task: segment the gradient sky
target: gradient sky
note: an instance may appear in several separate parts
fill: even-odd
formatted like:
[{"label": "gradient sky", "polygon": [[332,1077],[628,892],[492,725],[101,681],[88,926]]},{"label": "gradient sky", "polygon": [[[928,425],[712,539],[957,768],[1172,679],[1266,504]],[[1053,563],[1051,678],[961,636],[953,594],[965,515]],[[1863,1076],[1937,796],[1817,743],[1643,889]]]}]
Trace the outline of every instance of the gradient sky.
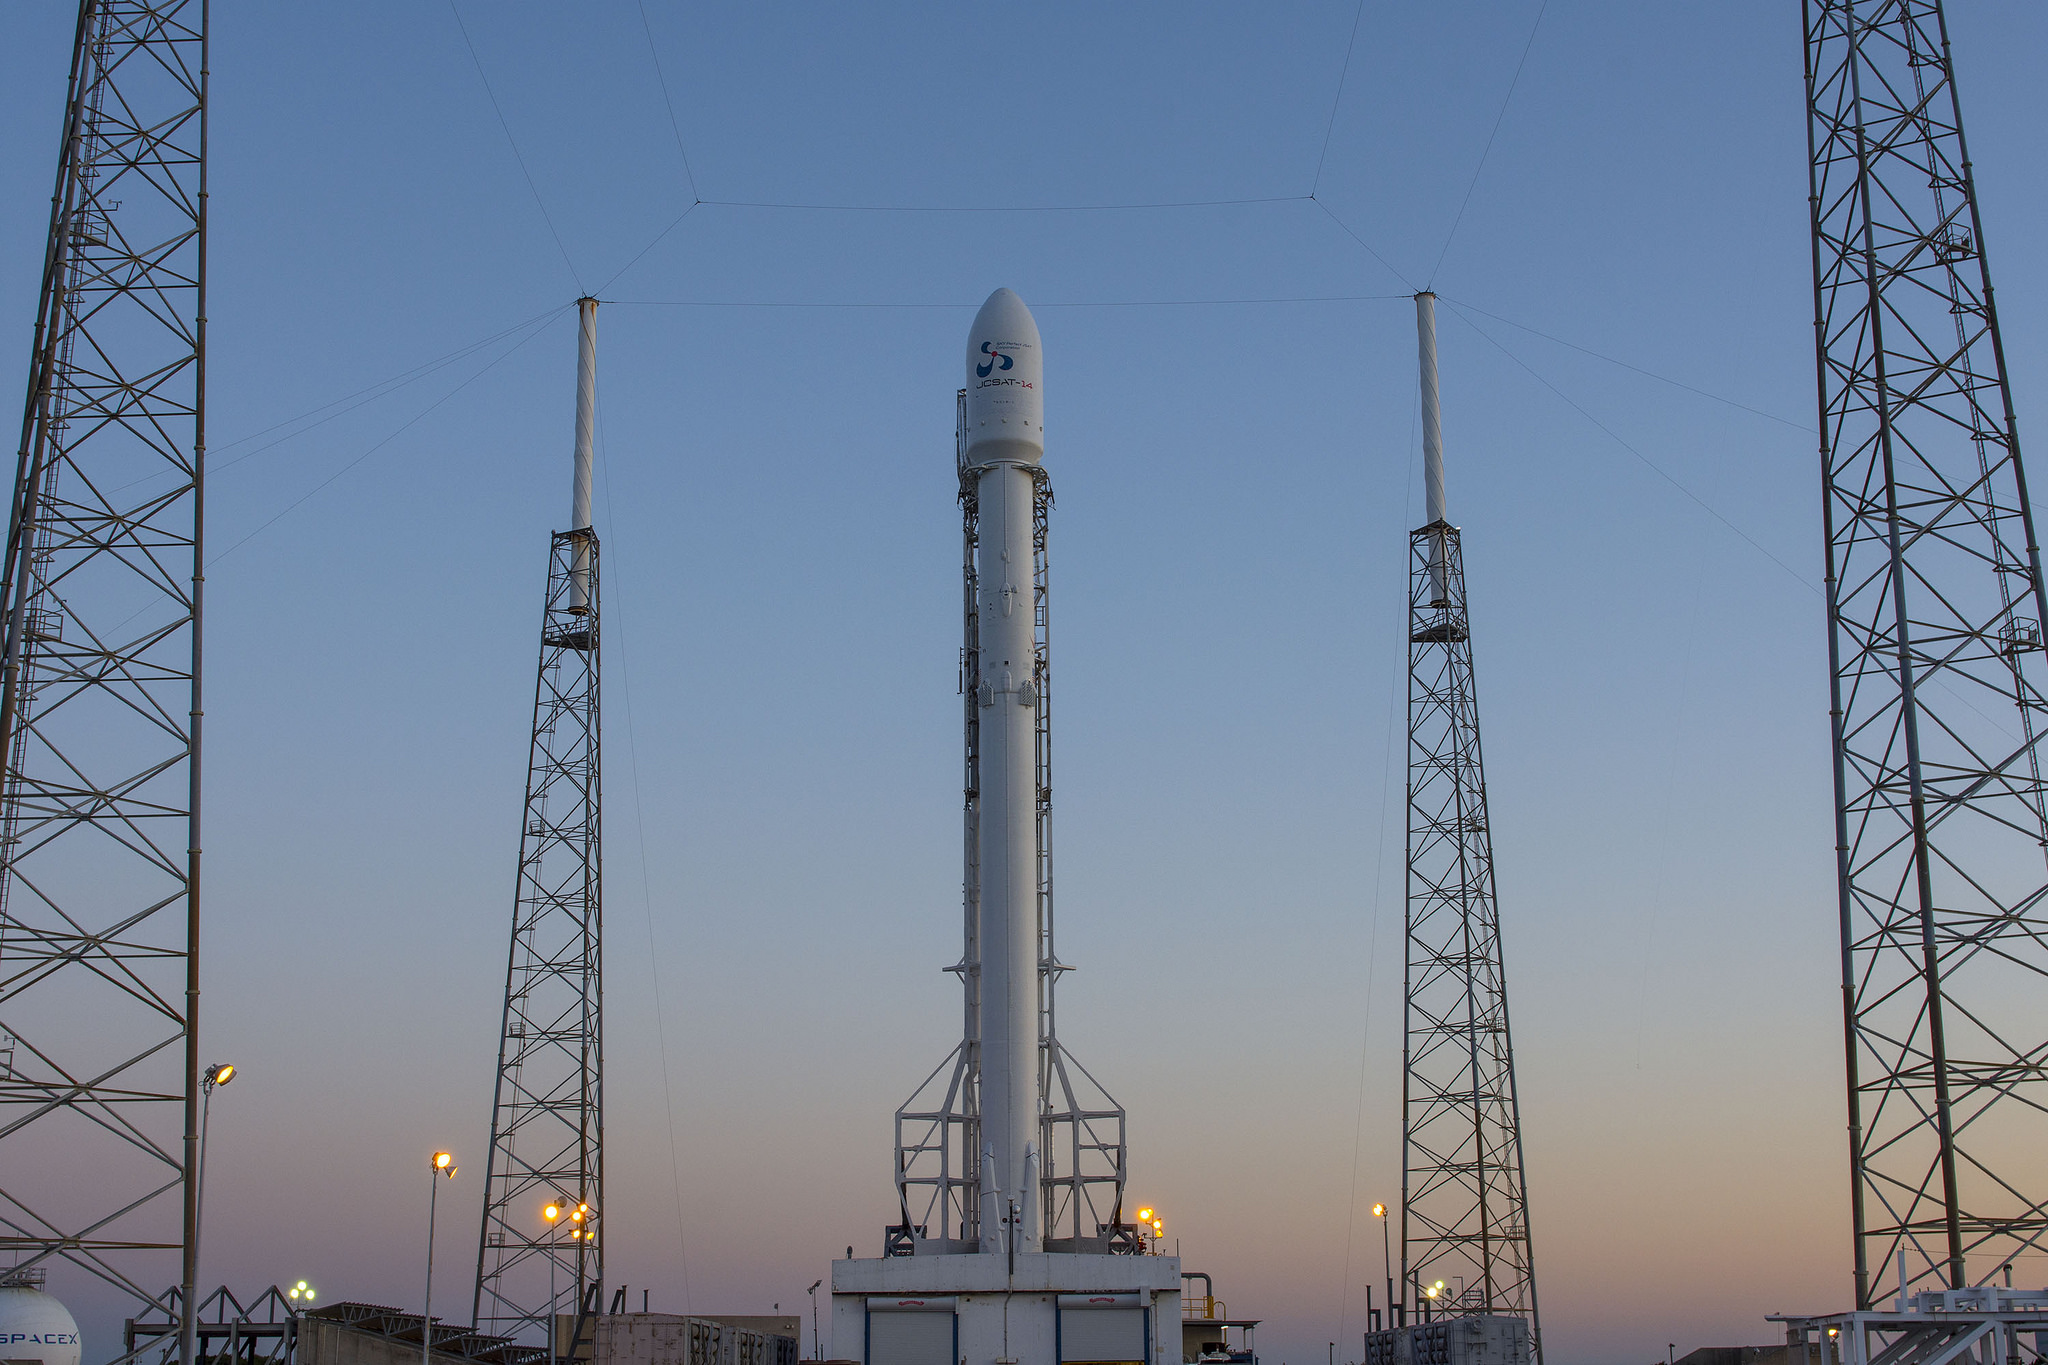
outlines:
[{"label": "gradient sky", "polygon": [[[503,127],[448,5],[214,3],[212,521],[206,1053],[244,1068],[212,1131],[206,1282],[314,1281],[326,1297],[418,1304],[425,1152],[452,1146],[466,1168],[442,1200],[440,1305],[460,1300],[475,1242],[547,533],[567,518],[575,295],[599,292],[606,576],[610,1270],[668,1310],[789,1311],[847,1243],[872,1256],[892,1215],[889,1114],[956,1040],[958,884],[957,528],[950,429],[964,328],[990,289],[1009,284],[1034,306],[1047,349],[1061,940],[1066,1041],[1129,1108],[1134,1185],[1278,1365],[1353,1354],[1380,1253],[1368,1206],[1398,1190],[1401,638],[1407,529],[1418,519],[1411,290],[1438,288],[1451,517],[1464,527],[1543,1303],[1554,1364],[1636,1365],[1699,1345],[1770,1342],[1769,1311],[1840,1309],[1849,1292],[1798,15],[1790,0],[1691,5],[1561,0],[1511,0],[1365,5],[1336,116],[1353,4],[646,6],[674,124],[636,4],[464,4]],[[2048,10],[2017,0],[1961,0],[1950,23],[2021,417],[2042,411],[2048,327],[2048,126],[2039,107]],[[0,84],[0,312],[26,355],[72,20],[52,3],[9,7]],[[274,426],[494,336],[489,344],[317,425]],[[1025,207],[1274,199],[1211,207],[1025,212]],[[108,1307],[59,1282],[96,1333]],[[1525,43],[1528,62],[1474,179]],[[740,201],[929,211],[732,207]]]}]

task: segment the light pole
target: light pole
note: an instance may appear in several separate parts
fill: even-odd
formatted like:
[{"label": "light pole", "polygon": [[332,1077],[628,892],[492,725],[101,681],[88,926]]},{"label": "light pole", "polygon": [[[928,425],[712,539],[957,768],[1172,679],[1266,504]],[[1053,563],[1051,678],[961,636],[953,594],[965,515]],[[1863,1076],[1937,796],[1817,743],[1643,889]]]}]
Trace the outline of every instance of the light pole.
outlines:
[{"label": "light pole", "polygon": [[1150,1207],[1141,1207],[1137,1213],[1138,1225],[1150,1229],[1151,1235],[1151,1244],[1148,1250],[1149,1254],[1158,1254],[1158,1248],[1163,1238],[1163,1219],[1159,1217],[1156,1210]]},{"label": "light pole", "polygon": [[195,1284],[204,1283],[196,1278],[203,1208],[204,1182],[211,1095],[216,1087],[230,1083],[238,1070],[233,1064],[216,1064],[207,1068],[202,1077],[202,1126],[195,1183],[194,1249]]},{"label": "light pole", "polygon": [[808,1291],[811,1301],[813,1313],[813,1329],[814,1341],[813,1360],[822,1359],[818,1322],[818,1310],[816,1296],[817,1291],[822,1283],[822,1278],[815,1281]]},{"label": "light pole", "polygon": [[439,1182],[442,1177],[453,1178],[457,1170],[452,1153],[437,1150],[430,1159],[430,1202],[429,1233],[427,1245],[425,1291],[423,1301],[422,1344],[422,1365],[431,1365],[431,1290],[435,1219]]},{"label": "light pole", "polygon": [[1373,1216],[1381,1221],[1383,1236],[1383,1271],[1385,1276],[1388,1318],[1386,1325],[1391,1328],[1397,1325],[1393,1319],[1395,1301],[1392,1289],[1393,1282],[1391,1272],[1390,1237],[1387,1216],[1387,1207],[1382,1203],[1376,1202],[1371,1209]]},{"label": "light pole", "polygon": [[[587,1253],[595,1248],[590,1245],[596,1236],[594,1224],[599,1212],[580,1200],[569,1213],[571,1223],[570,1240],[577,1245],[576,1281],[574,1305],[580,1325],[584,1302]],[[570,1355],[575,1355],[579,1348],[579,1343],[572,1342]]]},{"label": "light pole", "polygon": [[549,1240],[548,1259],[550,1270],[550,1293],[547,1329],[549,1340],[549,1359],[552,1364],[557,1358],[558,1287],[557,1282],[559,1231],[559,1220],[563,1211],[559,1203],[551,1202],[543,1208],[543,1217],[549,1228]]}]

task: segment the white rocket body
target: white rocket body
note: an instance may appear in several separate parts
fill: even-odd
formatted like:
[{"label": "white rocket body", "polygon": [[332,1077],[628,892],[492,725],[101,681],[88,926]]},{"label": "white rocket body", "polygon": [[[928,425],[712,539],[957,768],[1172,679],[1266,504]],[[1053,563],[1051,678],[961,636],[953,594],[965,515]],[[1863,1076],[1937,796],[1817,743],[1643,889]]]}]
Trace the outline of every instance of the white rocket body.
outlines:
[{"label": "white rocket body", "polygon": [[[981,1183],[998,1197],[984,1200],[980,1228],[982,1250],[1041,1249],[1035,1142],[1041,1104],[1038,1060],[1041,986],[1039,951],[1036,734],[1040,699],[1035,677],[1036,656],[1032,469],[1043,457],[1043,366],[1039,332],[1024,302],[1010,289],[999,289],[983,304],[969,333],[965,379],[967,463],[975,471],[979,516],[978,561],[980,782],[978,840],[981,990],[980,1119],[988,1164]],[[1002,1221],[1013,1205],[1018,1222],[1007,1234]]]}]

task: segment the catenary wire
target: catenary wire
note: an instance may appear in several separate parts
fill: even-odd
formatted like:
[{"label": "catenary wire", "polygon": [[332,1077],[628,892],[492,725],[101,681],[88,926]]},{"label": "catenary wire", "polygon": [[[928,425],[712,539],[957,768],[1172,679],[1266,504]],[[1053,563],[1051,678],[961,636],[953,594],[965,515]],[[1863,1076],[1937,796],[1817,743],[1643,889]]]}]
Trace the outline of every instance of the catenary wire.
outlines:
[{"label": "catenary wire", "polygon": [[1603,353],[1478,307],[1464,300],[1455,300],[1445,295],[1438,295],[1446,302],[1565,347],[1658,381],[1809,434],[1816,433],[1814,427],[1703,389],[1691,384],[1651,371],[1627,361]]},{"label": "catenary wire", "polygon": [[1452,312],[1511,361],[1661,478],[1810,591],[1819,594],[1821,590],[1813,581],[1792,567],[1634,445],[1630,443],[1507,348],[1454,305],[1449,305]]},{"label": "catenary wire", "polygon": [[581,278],[521,153],[489,81],[476,50],[454,0],[448,0],[449,6],[484,89],[535,202],[581,295],[583,289]]},{"label": "catenary wire", "polygon": [[1405,275],[1340,218],[1319,198],[1312,198],[1312,202],[1341,230],[1398,279],[1410,290],[1409,298],[1416,292],[1413,283]]},{"label": "catenary wire", "polygon": [[644,0],[639,0],[638,6],[643,28],[674,138],[682,163],[693,201],[701,202],[701,197],[680,129],[679,124],[652,31]]},{"label": "catenary wire", "polygon": [[1310,192],[1312,199],[1318,190],[1346,83],[1364,6],[1364,0],[1358,0],[1336,91],[1326,125],[1326,129]]},{"label": "catenary wire", "polygon": [[[1406,301],[1412,296],[1404,294],[1362,295],[1156,300],[1047,301],[1032,303],[1032,309],[1065,308],[1122,308],[1254,305],[1380,301]],[[689,300],[600,300],[607,306],[634,306],[687,308],[834,309],[976,309],[982,305],[977,302],[873,302],[798,301],[790,302]]]},{"label": "catenary wire", "polygon": [[[1366,1079],[1376,978],[1377,944],[1380,926],[1392,771],[1394,720],[1405,670],[1391,672],[1383,740],[1383,768],[1372,896],[1369,913],[1369,934],[1352,1161],[1351,1186],[1347,1209],[1346,1260],[1337,1339],[1347,1341],[1348,1311],[1352,1257],[1358,1201],[1358,1171],[1362,1147]],[[1412,508],[1420,393],[1418,373],[1411,409],[1411,432],[1404,453],[1408,476],[1404,481],[1403,527],[1407,526]],[[1409,609],[1405,584],[1397,618],[1405,626]],[[1392,1327],[1392,1304],[1384,1306],[1384,1325]],[[1405,908],[1405,860],[1404,856],[1404,904]]]},{"label": "catenary wire", "polygon": [[[357,390],[245,435],[209,448],[209,476],[282,442],[290,440],[365,403],[376,401],[548,316],[567,305],[555,305],[490,335]],[[212,457],[337,407],[341,410],[231,460],[215,462]]]},{"label": "catenary wire", "polygon": [[[599,606],[606,618],[599,628],[612,636],[618,650],[620,687],[626,725],[627,753],[643,907],[645,917],[668,1132],[672,1187],[676,1213],[676,1230],[685,1314],[693,1310],[680,1175],[680,1164],[666,1027],[666,1016],[651,901],[651,883],[647,855],[643,804],[625,632],[620,620],[617,564],[621,558],[615,548],[611,556],[614,567],[603,572],[611,581],[612,607]],[[605,432],[601,388],[595,396],[597,455],[603,466],[607,522],[617,526]]]},{"label": "catenary wire", "polygon": [[207,561],[209,568],[223,560],[377,452],[547,330],[562,313],[562,309],[550,310],[545,320],[530,330],[527,335],[501,353],[441,397],[407,420],[312,488]]},{"label": "catenary wire", "polygon": [[598,295],[620,278],[649,253],[699,207],[703,201],[694,201],[665,227],[624,265],[593,292]]},{"label": "catenary wire", "polygon": [[[212,477],[361,408],[397,392],[557,311],[555,306],[503,330],[370,385],[223,444],[209,448],[208,477]],[[297,428],[230,459],[216,461],[213,456],[287,427]],[[175,475],[172,471],[158,471],[114,487],[109,491],[116,492]],[[318,420],[297,426],[306,419],[318,416]]]},{"label": "catenary wire", "polygon": [[1430,273],[1432,284],[1454,240],[1508,109],[1547,9],[1548,0],[1543,0],[1532,26],[1489,135],[1439,255]]},{"label": "catenary wire", "polygon": [[1156,201],[1086,204],[1024,205],[909,205],[702,200],[706,205],[725,208],[875,213],[927,213],[950,214],[988,213],[1055,213],[1182,209],[1295,203],[1310,199],[1307,194],[1194,201]]}]

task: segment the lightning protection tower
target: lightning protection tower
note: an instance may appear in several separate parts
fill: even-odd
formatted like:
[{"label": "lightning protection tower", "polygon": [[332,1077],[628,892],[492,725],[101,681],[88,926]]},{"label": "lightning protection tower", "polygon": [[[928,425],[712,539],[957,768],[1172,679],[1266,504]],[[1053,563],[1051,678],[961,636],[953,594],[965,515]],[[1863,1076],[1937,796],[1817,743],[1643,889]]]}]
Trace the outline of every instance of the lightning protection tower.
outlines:
[{"label": "lightning protection tower", "polygon": [[197,1256],[199,841],[205,340],[207,28],[204,0],[83,0],[78,15],[0,589],[5,615],[0,711],[0,1247],[14,1268],[66,1266],[118,1294],[130,1314],[181,1320],[181,1356],[190,1365]]},{"label": "lightning protection tower", "polygon": [[2047,1227],[2048,1031],[2039,1008],[2048,982],[2048,831],[2041,773],[2041,624],[2048,612],[1942,7],[1938,0],[1806,0],[1803,4],[1834,766],[1856,1306],[1867,1310],[1896,1274],[1900,1292],[1984,1284],[2017,1257],[2032,1256],[2036,1284]]},{"label": "lightning protection tower", "polygon": [[591,526],[595,401],[595,298],[579,299],[579,353],[571,529],[553,533],[544,609],[484,1209],[472,1321],[479,1332],[554,1345],[553,1316],[576,1311],[603,1277],[601,1222],[604,1200],[602,1096],[600,642],[598,538]]},{"label": "lightning protection tower", "polygon": [[1542,1352],[1492,855],[1460,535],[1446,520],[1433,293],[1417,294],[1427,523],[1411,533],[1403,1150],[1402,1273],[1416,1304],[1440,1312],[1518,1316],[1526,1320],[1533,1359],[1540,1365]]}]

